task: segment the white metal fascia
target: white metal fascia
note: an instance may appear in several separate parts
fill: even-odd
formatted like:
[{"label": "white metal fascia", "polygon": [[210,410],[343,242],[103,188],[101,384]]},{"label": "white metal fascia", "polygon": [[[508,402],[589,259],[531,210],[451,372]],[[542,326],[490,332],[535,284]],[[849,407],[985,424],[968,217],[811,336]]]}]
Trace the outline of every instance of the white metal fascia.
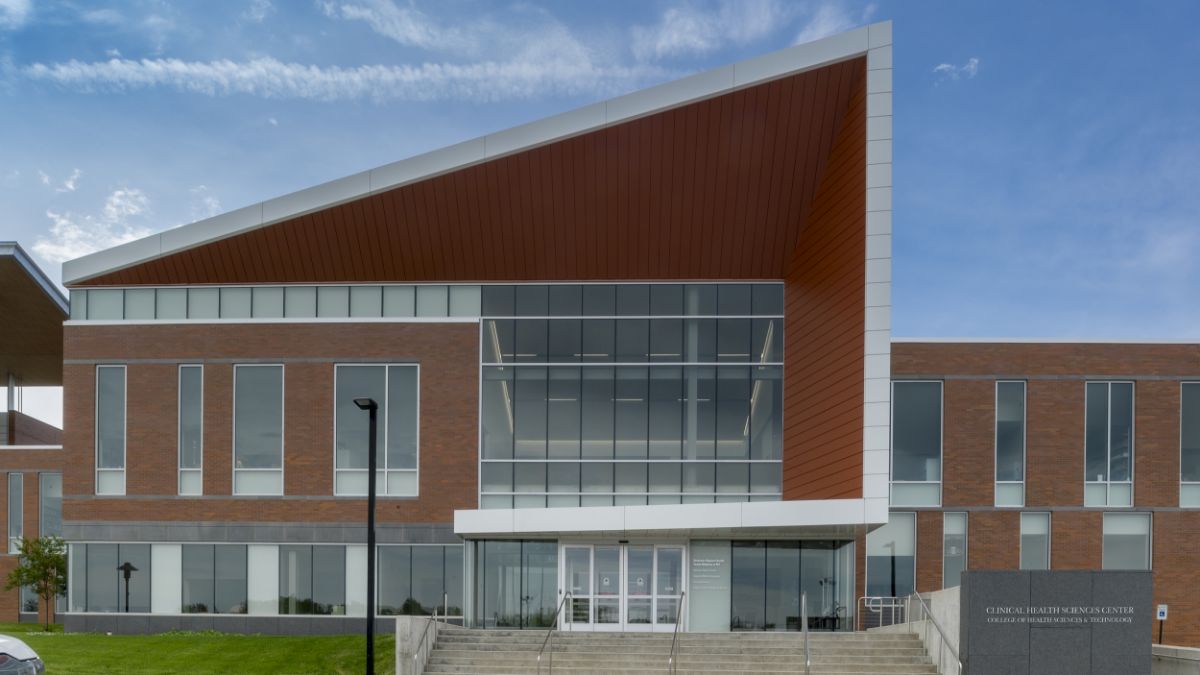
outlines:
[{"label": "white metal fascia", "polygon": [[63,284],[80,284],[87,279],[353,200],[545,144],[807,70],[818,68],[866,54],[885,35],[891,36],[891,21],[870,25],[666,83],[386,165],[163,232],[63,263]]},{"label": "white metal fascia", "polygon": [[693,536],[766,528],[797,532],[805,528],[858,527],[873,523],[876,516],[863,499],[834,499],[761,502],[585,507],[456,510],[454,520],[455,533],[463,538],[508,535],[549,536],[606,533],[640,534],[681,533]]}]

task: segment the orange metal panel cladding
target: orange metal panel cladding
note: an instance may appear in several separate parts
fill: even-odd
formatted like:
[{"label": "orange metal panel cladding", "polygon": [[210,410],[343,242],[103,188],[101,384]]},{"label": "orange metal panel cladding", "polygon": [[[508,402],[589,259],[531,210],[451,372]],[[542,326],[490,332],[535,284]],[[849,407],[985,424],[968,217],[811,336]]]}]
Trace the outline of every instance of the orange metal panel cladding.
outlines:
[{"label": "orange metal panel cladding", "polygon": [[[785,277],[839,131],[861,124],[866,59],[860,57],[660,112],[495,159],[89,279],[80,286],[222,283],[658,279],[779,279]],[[858,111],[852,125],[842,124],[851,109]]]}]

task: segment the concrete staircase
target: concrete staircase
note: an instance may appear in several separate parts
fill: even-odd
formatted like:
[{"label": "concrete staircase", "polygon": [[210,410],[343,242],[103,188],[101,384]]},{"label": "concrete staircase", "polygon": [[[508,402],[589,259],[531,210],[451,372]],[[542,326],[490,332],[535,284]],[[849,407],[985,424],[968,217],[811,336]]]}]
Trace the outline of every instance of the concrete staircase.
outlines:
[{"label": "concrete staircase", "polygon": [[[799,633],[765,633],[679,634],[677,673],[682,675],[755,674],[767,675],[804,673],[803,641]],[[545,636],[545,631],[487,630],[442,627],[425,669],[426,673],[473,675],[529,674],[537,672],[537,653]],[[672,634],[555,632],[553,670],[564,675],[627,675],[668,672],[668,657],[671,647]],[[933,675],[937,672],[916,636],[856,633],[811,633],[812,675]],[[549,672],[549,647],[542,662],[542,673]]]}]

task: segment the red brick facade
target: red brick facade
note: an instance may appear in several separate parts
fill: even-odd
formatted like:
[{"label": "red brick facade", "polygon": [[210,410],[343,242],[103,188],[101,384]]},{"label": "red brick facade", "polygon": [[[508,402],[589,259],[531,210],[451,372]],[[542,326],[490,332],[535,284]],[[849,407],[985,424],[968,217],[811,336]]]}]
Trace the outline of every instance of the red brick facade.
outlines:
[{"label": "red brick facade", "polygon": [[[333,400],[335,364],[347,362],[420,363],[420,408],[419,497],[380,499],[379,522],[451,523],[454,510],[477,507],[478,323],[293,324],[68,326],[65,330],[64,374],[65,456],[70,468],[64,478],[64,520],[77,521],[359,522],[363,514],[362,498],[333,498]],[[269,500],[232,497],[232,422],[233,370],[236,363],[280,363],[284,365],[284,497]],[[94,497],[94,380],[96,364],[127,365],[127,427],[126,494],[137,499]],[[204,364],[203,498],[177,497],[177,436],[178,365]]]},{"label": "red brick facade", "polygon": [[[65,464],[63,451],[59,449],[5,449],[0,454],[0,503],[4,508],[5,517],[0,520],[0,529],[5,534],[0,543],[0,590],[9,573],[17,566],[17,556],[8,554],[8,473],[19,473],[23,475],[22,521],[23,537],[34,538],[40,536],[40,473],[61,473]],[[19,591],[0,591],[0,621],[14,621],[18,619]]]},{"label": "red brick facade", "polygon": [[[1153,518],[1152,561],[1155,583],[1155,603],[1169,603],[1171,620],[1165,624],[1164,641],[1169,644],[1200,645],[1200,602],[1193,591],[1200,564],[1200,509],[1179,509],[1180,381],[1200,380],[1200,344],[921,343],[893,343],[892,369],[894,379],[943,379],[943,507],[932,509],[894,508],[898,511],[917,511],[917,590],[928,591],[942,588],[942,514],[947,511],[968,511],[968,569],[1016,569],[1019,564],[1019,512],[1026,511],[1051,512],[1051,569],[1100,569],[1103,563],[1103,512],[1150,512]],[[1103,379],[1135,382],[1134,503],[1132,510],[1083,508],[1085,381]],[[994,508],[994,387],[997,379],[1026,380],[1026,506],[1023,510]]]}]

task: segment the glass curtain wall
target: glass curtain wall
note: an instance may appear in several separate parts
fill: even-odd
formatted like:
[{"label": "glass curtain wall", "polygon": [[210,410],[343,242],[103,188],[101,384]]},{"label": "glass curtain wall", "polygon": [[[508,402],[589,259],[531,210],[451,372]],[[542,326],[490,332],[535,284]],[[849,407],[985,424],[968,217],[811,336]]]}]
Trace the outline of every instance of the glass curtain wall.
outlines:
[{"label": "glass curtain wall", "polygon": [[845,630],[850,628],[852,578],[846,577],[840,560],[853,559],[853,543],[836,541],[733,541],[731,548],[731,572],[730,629],[734,631],[797,631],[802,629],[801,595],[807,594],[808,626],[810,630]]},{"label": "glass curtain wall", "polygon": [[378,611],[379,615],[432,615],[435,609],[440,616],[462,616],[462,585],[463,547],[459,545],[387,545],[378,548],[378,572],[379,576]]},{"label": "glass curtain wall", "polygon": [[490,540],[475,543],[474,626],[486,628],[544,628],[550,626],[557,606],[557,584],[558,544],[553,541],[498,541]]},{"label": "glass curtain wall", "polygon": [[521,508],[778,500],[781,492],[783,316],[781,284],[490,285],[482,288],[481,357],[481,506],[485,508]]}]

